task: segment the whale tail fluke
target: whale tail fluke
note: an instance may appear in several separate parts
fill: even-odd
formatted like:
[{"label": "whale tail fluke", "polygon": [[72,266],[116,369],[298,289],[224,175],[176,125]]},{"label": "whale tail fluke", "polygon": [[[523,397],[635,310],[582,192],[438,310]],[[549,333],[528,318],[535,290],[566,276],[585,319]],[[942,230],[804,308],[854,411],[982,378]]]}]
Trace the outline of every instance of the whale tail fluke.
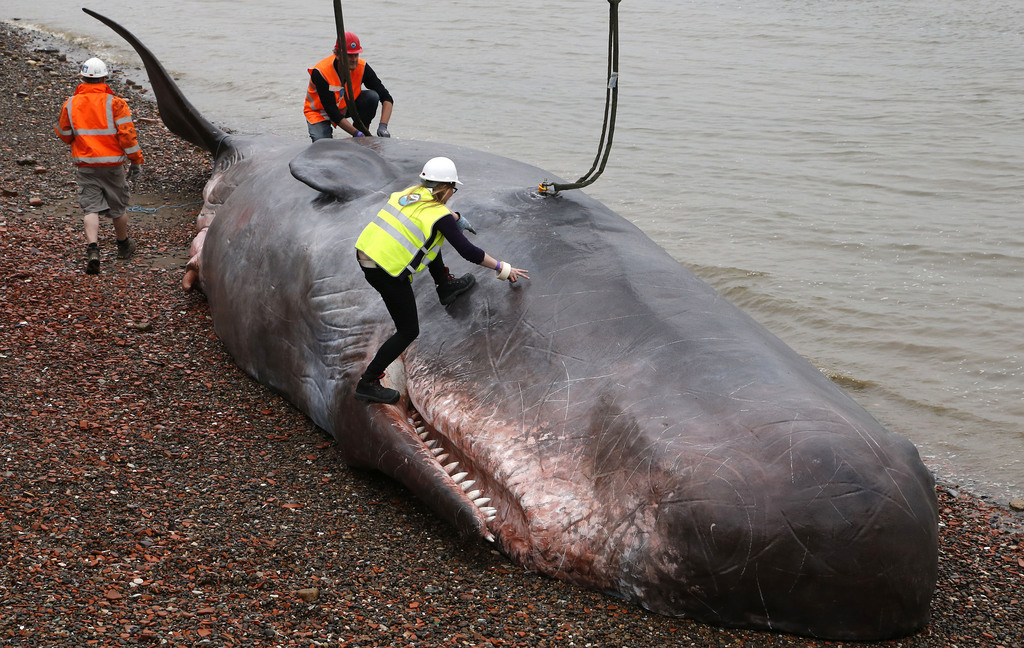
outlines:
[{"label": "whale tail fluke", "polygon": [[87,8],[83,8],[84,12],[104,23],[116,32],[134,48],[143,62],[156,98],[161,118],[170,131],[182,138],[215,154],[227,134],[204,118],[200,113],[185,97],[171,77],[150,50],[137,39],[133,34],[116,22]]}]

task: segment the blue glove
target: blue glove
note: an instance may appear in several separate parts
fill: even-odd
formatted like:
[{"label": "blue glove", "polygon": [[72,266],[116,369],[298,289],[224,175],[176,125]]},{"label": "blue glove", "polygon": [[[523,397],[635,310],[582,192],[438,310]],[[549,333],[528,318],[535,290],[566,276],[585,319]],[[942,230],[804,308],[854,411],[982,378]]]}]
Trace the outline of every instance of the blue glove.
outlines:
[{"label": "blue glove", "polygon": [[476,230],[468,220],[458,212],[453,212],[458,215],[457,224],[461,230],[470,232],[474,234],[477,234]]},{"label": "blue glove", "polygon": [[365,134],[361,131],[357,130],[353,135],[353,137],[363,137],[364,135]]},{"label": "blue glove", "polygon": [[381,122],[378,127],[377,132],[378,137],[390,138],[391,137],[387,127],[386,123]]}]

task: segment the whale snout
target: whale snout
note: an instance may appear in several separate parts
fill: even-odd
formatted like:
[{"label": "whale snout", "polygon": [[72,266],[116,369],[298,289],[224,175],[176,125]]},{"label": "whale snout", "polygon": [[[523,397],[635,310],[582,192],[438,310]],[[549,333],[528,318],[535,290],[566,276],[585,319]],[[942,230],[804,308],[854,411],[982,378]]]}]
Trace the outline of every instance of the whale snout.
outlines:
[{"label": "whale snout", "polygon": [[[931,477],[915,459],[917,452],[909,442],[886,439],[885,450],[846,427],[794,435],[792,422],[777,425],[785,430],[791,450],[779,453],[776,440],[690,458],[690,469],[647,516],[656,521],[643,548],[623,549],[622,589],[651,611],[722,625],[746,625],[806,635],[839,639],[896,637],[913,632],[928,622],[930,600],[937,576],[937,511]],[[762,441],[773,434],[767,426],[759,431]]]}]

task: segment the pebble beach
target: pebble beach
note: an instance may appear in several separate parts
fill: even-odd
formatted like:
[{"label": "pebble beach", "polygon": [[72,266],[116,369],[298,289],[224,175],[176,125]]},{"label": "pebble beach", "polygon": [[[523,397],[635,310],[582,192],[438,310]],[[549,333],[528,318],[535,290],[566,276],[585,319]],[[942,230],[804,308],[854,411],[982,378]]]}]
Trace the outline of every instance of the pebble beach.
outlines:
[{"label": "pebble beach", "polygon": [[[346,468],[332,439],[286,401],[239,370],[216,337],[203,294],[183,291],[180,283],[211,163],[207,154],[168,133],[145,90],[120,73],[109,84],[132,108],[146,164],[133,192],[130,232],[140,247],[133,260],[118,262],[110,224],[100,224],[101,274],[85,275],[85,243],[69,151],[53,131],[61,105],[77,86],[77,64],[61,46],[11,24],[0,22],[0,52],[6,69],[0,80],[0,375],[0,647],[35,648],[98,646],[333,646],[459,647],[842,646],[843,642],[715,627],[656,615],[622,601],[522,570],[482,540],[461,538],[400,485],[378,474]],[[916,635],[857,646],[1024,648],[1024,512],[1024,504],[986,500],[939,479],[940,557],[930,624]]]}]

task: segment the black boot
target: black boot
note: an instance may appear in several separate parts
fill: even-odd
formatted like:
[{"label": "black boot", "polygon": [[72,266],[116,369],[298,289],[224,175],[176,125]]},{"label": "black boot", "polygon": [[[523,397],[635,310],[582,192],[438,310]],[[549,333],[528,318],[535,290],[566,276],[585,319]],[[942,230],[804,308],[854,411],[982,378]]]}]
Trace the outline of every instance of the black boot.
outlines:
[{"label": "black boot", "polygon": [[446,282],[437,284],[436,289],[441,304],[446,306],[452,303],[460,295],[466,292],[475,284],[475,280],[474,276],[470,274],[466,274],[457,279],[449,273]]},{"label": "black boot", "polygon": [[396,390],[384,387],[380,384],[380,380],[383,376],[383,374],[374,379],[369,379],[363,376],[359,381],[355,390],[355,398],[361,400],[380,403],[393,404],[397,402],[400,398],[400,393]]},{"label": "black boot", "polygon": [[94,245],[89,245],[87,248],[87,255],[86,274],[98,274],[100,269],[100,255],[98,246]]},{"label": "black boot", "polygon": [[120,260],[126,260],[132,257],[137,248],[137,244],[134,239],[126,237],[124,241],[118,240],[117,243],[117,258]]}]

